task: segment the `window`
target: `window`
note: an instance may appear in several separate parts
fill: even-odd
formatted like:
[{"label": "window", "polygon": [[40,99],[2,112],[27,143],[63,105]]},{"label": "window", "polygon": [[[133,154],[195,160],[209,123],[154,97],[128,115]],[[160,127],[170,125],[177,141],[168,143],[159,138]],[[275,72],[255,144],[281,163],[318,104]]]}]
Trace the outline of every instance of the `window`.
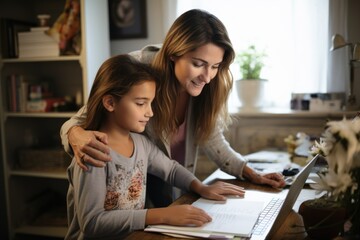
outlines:
[{"label": "window", "polygon": [[[204,9],[217,16],[226,26],[235,51],[241,51],[252,43],[259,49],[265,50],[268,56],[261,77],[269,80],[266,99],[268,107],[289,107],[292,93],[317,92],[326,92],[328,88],[327,84],[329,48],[329,0],[323,0],[316,1],[310,0],[195,0],[178,0],[177,5],[177,16],[190,9],[197,8]],[[236,94],[237,89],[233,88],[229,103],[230,107],[239,105]],[[235,63],[231,68],[235,79],[239,78],[239,72]]]}]

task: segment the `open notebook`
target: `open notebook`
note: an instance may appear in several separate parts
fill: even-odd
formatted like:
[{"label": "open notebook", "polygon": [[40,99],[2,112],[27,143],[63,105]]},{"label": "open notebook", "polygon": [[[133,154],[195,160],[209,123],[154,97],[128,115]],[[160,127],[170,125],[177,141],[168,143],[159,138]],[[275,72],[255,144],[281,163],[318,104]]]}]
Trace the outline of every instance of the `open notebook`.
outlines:
[{"label": "open notebook", "polygon": [[213,221],[200,227],[180,227],[165,225],[156,225],[147,227],[144,231],[152,231],[164,233],[177,233],[177,234],[211,238],[220,237],[231,238],[235,236],[241,236],[246,237],[250,236],[253,228],[263,207],[264,202],[259,199],[258,201],[250,201],[243,198],[228,198],[226,203],[222,202],[209,200],[201,198],[191,204],[204,210],[212,217]]},{"label": "open notebook", "polygon": [[[272,234],[275,234],[290,212],[297,198],[301,191],[306,180],[318,157],[316,155],[299,173],[289,189],[285,198],[276,194],[257,191],[247,191],[244,198],[228,198],[225,204],[201,198],[192,204],[202,209],[212,216],[213,221],[200,227],[181,227],[165,225],[152,225],[147,227],[144,231],[158,232],[175,236],[188,236],[208,238],[232,238],[236,236],[254,240],[267,239],[271,239]],[[269,220],[266,223],[261,221],[265,219]],[[264,216],[266,212],[270,217]]]}]

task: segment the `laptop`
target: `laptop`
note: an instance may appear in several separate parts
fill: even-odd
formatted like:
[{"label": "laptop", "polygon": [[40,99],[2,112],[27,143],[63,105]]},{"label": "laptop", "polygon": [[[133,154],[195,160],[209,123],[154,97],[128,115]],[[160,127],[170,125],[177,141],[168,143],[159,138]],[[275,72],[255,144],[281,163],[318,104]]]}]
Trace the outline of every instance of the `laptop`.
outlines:
[{"label": "laptop", "polygon": [[[306,181],[316,162],[320,155],[316,155],[302,169],[297,175],[296,179],[292,183],[285,198],[276,197],[269,199],[268,204],[260,214],[258,221],[254,227],[250,240],[255,240],[272,239],[274,235],[283,223],[291,211]],[[270,212],[271,217],[265,217],[265,214],[269,214]],[[261,221],[267,221],[264,219],[270,219],[266,223]],[[271,210],[270,207],[275,207]]]}]

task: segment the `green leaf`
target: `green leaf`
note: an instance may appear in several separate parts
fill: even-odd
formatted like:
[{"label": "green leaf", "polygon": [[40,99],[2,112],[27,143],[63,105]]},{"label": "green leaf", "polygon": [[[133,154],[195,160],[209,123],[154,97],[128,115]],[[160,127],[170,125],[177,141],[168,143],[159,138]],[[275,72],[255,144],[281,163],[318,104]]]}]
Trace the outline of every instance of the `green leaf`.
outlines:
[{"label": "green leaf", "polygon": [[238,62],[240,66],[240,71],[242,75],[242,79],[260,79],[261,72],[263,67],[264,67],[264,62],[263,62],[266,55],[264,52],[258,52],[255,46],[254,45],[250,45],[247,49],[237,54],[236,58],[236,62]]}]

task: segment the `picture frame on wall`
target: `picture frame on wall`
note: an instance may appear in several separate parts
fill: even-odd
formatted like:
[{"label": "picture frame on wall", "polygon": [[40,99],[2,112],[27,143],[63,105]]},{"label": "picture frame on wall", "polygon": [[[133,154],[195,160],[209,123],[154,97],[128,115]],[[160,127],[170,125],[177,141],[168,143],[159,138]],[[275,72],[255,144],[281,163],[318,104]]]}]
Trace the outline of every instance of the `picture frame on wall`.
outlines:
[{"label": "picture frame on wall", "polygon": [[110,40],[119,39],[142,38],[147,38],[147,27],[146,4],[146,0],[108,0],[109,12]]}]

